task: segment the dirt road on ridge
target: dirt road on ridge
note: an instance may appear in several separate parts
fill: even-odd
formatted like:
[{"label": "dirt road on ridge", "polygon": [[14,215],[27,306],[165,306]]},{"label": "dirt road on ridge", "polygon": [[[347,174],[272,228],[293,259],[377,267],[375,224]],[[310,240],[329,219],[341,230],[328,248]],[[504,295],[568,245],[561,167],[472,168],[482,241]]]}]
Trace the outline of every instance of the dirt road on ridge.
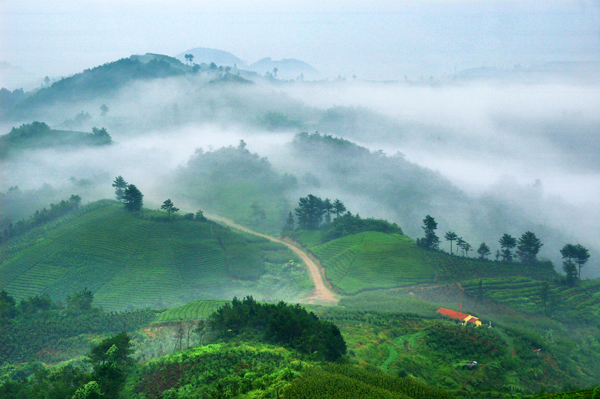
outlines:
[{"label": "dirt road on ridge", "polygon": [[205,216],[210,219],[223,223],[229,226],[247,233],[259,236],[284,245],[296,253],[302,260],[306,264],[315,287],[313,294],[308,299],[308,303],[323,302],[321,303],[335,304],[340,300],[325,285],[318,267],[303,250],[293,245],[274,237],[259,233],[242,226],[227,218],[211,214]]}]

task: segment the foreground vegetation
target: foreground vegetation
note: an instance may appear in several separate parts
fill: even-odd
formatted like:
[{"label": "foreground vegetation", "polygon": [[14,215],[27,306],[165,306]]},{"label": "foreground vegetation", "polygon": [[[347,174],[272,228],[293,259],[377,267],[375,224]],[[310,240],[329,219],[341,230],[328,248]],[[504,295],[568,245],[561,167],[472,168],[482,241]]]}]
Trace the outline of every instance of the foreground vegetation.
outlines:
[{"label": "foreground vegetation", "polygon": [[[394,300],[415,311],[411,313],[352,310],[369,302],[362,298],[356,301],[343,300],[340,307],[309,306],[305,308],[284,304],[260,304],[249,298],[223,303],[221,308],[183,330],[178,322],[147,319],[141,323],[131,316],[147,313],[127,313],[102,316],[98,310],[90,310],[97,316],[130,321],[127,335],[110,336],[87,333],[88,339],[59,341],[78,346],[79,352],[71,352],[64,358],[89,355],[47,370],[34,361],[18,364],[5,363],[2,369],[0,391],[5,398],[30,397],[72,397],[78,389],[102,393],[121,391],[117,398],[303,398],[352,397],[385,398],[517,398],[540,392],[555,393],[593,385],[600,377],[594,365],[600,357],[597,340],[590,329],[565,326],[549,319],[521,319],[510,309],[499,309],[489,302],[479,305],[477,314],[485,321],[494,319],[494,328],[460,326],[434,312],[439,304],[415,295],[397,293]],[[330,328],[334,333],[332,343],[342,351],[332,352],[326,349],[328,340],[320,333]],[[42,353],[50,353],[65,345],[46,341]],[[594,390],[584,390],[563,397],[588,397]],[[113,351],[125,348],[120,361],[110,361]],[[77,311],[64,320],[80,320],[85,311]],[[35,335],[23,335],[22,345],[36,341]],[[193,336],[186,346],[177,343],[191,331]],[[158,341],[165,348],[159,352],[152,352]],[[372,292],[381,302],[387,296],[380,292]],[[109,381],[103,378],[109,372],[118,377]],[[67,314],[68,309],[48,311]],[[475,359],[477,366],[467,366]]]},{"label": "foreground vegetation", "polygon": [[[309,288],[304,267],[286,248],[258,237],[237,234],[204,218],[202,212],[180,216],[171,200],[163,202],[165,212],[127,209],[113,201],[100,201],[39,222],[4,241],[0,278],[6,281],[0,300],[0,314],[3,319],[1,386],[3,397],[47,397],[47,392],[56,397],[174,398],[235,397],[241,398],[360,397],[401,398],[517,398],[543,391],[556,393],[593,386],[600,378],[600,341],[597,334],[598,282],[585,280],[573,286],[546,262],[521,263],[470,258],[420,248],[395,225],[344,214],[328,222],[324,230],[293,230],[292,235],[320,259],[328,280],[342,296],[338,307],[268,303],[269,299],[305,292]],[[436,313],[441,306],[479,316],[483,327],[463,326]],[[187,302],[184,294],[209,297],[220,288],[221,298],[244,290],[262,295],[258,303],[250,295],[241,300],[199,299],[177,307],[171,305]],[[111,302],[163,308],[153,311],[106,313],[95,306],[111,310]],[[68,284],[81,283],[94,272],[88,289]],[[585,398],[593,389],[567,394]],[[47,370],[41,362],[58,365]],[[337,230],[339,237],[323,233]],[[109,335],[126,330],[128,335]]]}]

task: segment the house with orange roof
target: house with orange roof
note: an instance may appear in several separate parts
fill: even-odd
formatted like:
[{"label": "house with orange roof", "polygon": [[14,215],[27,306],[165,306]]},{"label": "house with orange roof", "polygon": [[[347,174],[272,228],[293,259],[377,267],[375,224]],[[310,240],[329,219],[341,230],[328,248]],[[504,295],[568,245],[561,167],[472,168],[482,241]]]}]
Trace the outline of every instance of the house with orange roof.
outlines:
[{"label": "house with orange roof", "polygon": [[477,317],[467,314],[448,309],[440,308],[437,313],[448,316],[454,319],[462,321],[464,326],[467,323],[473,323],[477,327],[481,326],[481,321]]}]

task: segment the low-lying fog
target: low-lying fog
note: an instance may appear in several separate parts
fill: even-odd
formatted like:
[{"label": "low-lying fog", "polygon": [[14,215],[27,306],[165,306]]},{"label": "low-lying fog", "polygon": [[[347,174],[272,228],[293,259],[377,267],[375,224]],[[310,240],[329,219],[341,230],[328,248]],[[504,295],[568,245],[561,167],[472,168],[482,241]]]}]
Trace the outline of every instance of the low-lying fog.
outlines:
[{"label": "low-lying fog", "polygon": [[[501,178],[512,176],[521,184],[530,184],[538,179],[542,181],[546,193],[560,195],[569,202],[579,204],[600,202],[600,87],[559,84],[452,84],[435,86],[421,85],[352,83],[348,84],[317,86],[297,86],[285,92],[309,104],[325,109],[337,106],[364,107],[387,116],[402,124],[397,132],[354,134],[339,134],[373,149],[381,149],[390,155],[400,151],[410,160],[441,172],[467,192],[482,192]],[[435,128],[425,134],[410,125],[411,121]]]},{"label": "low-lying fog", "polygon": [[[93,115],[82,130],[104,125],[115,142],[112,146],[92,149],[30,151],[4,163],[0,172],[0,192],[17,185],[23,190],[38,188],[47,183],[66,192],[81,190],[85,201],[112,196],[111,180],[118,174],[137,185],[145,195],[146,202],[155,206],[171,196],[160,185],[200,147],[207,151],[245,140],[250,151],[266,156],[278,171],[296,173],[300,183],[297,195],[313,194],[345,199],[350,209],[364,217],[383,217],[399,223],[407,234],[415,238],[421,235],[420,224],[426,212],[413,220],[403,220],[399,213],[370,196],[336,190],[335,176],[322,177],[321,188],[303,185],[300,174],[310,170],[310,165],[301,166],[303,160],[290,154],[288,144],[299,131],[319,132],[345,138],[373,151],[382,150],[388,157],[401,152],[409,162],[437,171],[466,193],[477,205],[460,210],[446,209],[444,214],[431,214],[440,220],[439,233],[464,228],[463,235],[475,246],[484,239],[496,246],[501,231],[497,229],[478,236],[477,228],[453,225],[453,212],[457,218],[484,209],[480,199],[492,197],[503,204],[517,204],[514,225],[521,226],[521,219],[526,216],[531,230],[559,231],[541,253],[559,265],[558,243],[579,242],[591,249],[592,259],[582,271],[582,278],[599,276],[600,205],[600,86],[562,83],[521,84],[489,82],[428,85],[424,84],[351,82],[291,83],[269,87],[262,83],[252,88],[219,87],[196,89],[186,81],[173,79],[129,87],[114,98],[103,99],[111,109],[104,119],[98,115],[98,103],[79,104],[45,115],[52,128],[60,128],[61,121],[83,110]],[[298,122],[300,127],[272,130],[260,124],[267,112],[276,112]],[[503,231],[517,237],[525,231]],[[535,201],[527,196],[536,192]],[[292,203],[298,200],[290,195]]]}]

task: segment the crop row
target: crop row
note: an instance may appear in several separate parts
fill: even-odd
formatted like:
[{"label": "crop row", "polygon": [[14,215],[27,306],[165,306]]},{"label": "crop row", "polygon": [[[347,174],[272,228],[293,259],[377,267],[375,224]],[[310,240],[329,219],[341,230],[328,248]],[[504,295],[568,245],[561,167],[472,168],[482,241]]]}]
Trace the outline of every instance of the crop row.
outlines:
[{"label": "crop row", "polygon": [[225,300],[205,299],[200,299],[178,307],[170,309],[160,315],[159,322],[169,322],[179,320],[194,320],[203,319],[207,317],[222,306],[230,301]]}]

